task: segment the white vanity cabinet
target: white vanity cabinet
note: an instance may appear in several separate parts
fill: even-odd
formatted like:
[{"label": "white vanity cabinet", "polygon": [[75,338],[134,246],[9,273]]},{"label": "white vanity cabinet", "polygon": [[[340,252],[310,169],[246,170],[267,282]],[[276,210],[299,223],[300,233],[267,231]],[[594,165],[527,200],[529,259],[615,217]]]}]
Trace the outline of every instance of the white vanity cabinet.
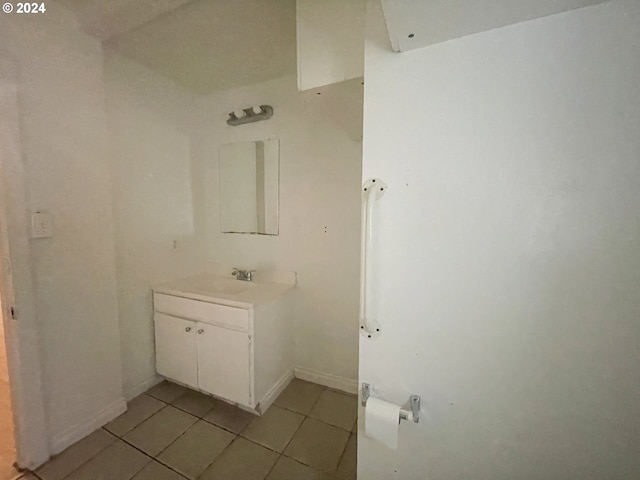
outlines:
[{"label": "white vanity cabinet", "polygon": [[292,343],[289,325],[288,298],[283,294],[256,305],[251,303],[231,302],[234,306],[215,303],[218,299],[195,295],[191,298],[183,296],[183,292],[171,293],[170,289],[154,289],[154,317],[157,373],[173,381],[210,394],[259,414],[266,410],[293,377]]},{"label": "white vanity cabinet", "polygon": [[215,394],[232,402],[250,406],[252,397],[250,366],[251,339],[248,333],[201,322],[197,322],[156,312],[155,316],[156,348],[156,370],[161,375],[193,388]]}]

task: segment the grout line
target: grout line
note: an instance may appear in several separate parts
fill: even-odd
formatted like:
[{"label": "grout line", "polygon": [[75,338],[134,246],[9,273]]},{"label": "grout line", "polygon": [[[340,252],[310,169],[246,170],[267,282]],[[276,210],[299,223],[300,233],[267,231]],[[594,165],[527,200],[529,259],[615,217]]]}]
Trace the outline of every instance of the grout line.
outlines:
[{"label": "grout line", "polygon": [[[314,467],[310,466],[299,460],[284,454],[287,449],[300,429],[307,419],[312,418],[309,415],[315,406],[316,406],[324,392],[326,391],[327,387],[324,387],[311,407],[308,413],[304,415],[304,417],[302,421],[296,430],[283,450],[282,455],[310,468],[315,471],[321,471]],[[337,473],[337,466],[336,471]]]},{"label": "grout line", "polygon": [[235,438],[214,458],[212,462],[208,464],[198,477],[199,478],[201,477],[204,472],[223,456],[224,453],[236,442],[239,437],[239,434],[236,434]]},{"label": "grout line", "polygon": [[[161,461],[157,458],[144,451],[135,445],[123,438],[120,438],[123,442],[130,446],[151,459],[152,461],[154,460],[186,479],[189,480],[185,475],[179,472],[169,465],[168,465]],[[149,464],[145,464],[144,468]],[[140,472],[136,472],[136,474],[138,473]]]},{"label": "grout line", "polygon": [[266,480],[272,472],[280,460],[282,458],[283,454],[279,454],[276,460],[271,467],[267,473],[264,478],[264,480]]},{"label": "grout line", "polygon": [[[293,413],[295,413],[304,417],[302,421],[281,452],[260,444],[239,434],[238,436],[254,444],[278,454],[278,458],[269,471],[267,477],[270,475],[276,464],[283,456],[288,458],[315,471],[327,474],[327,472],[323,472],[312,465],[309,465],[298,459],[285,454],[285,452],[302,426],[305,421],[309,419],[319,422],[334,428],[337,428],[348,434],[347,440],[338,460],[335,470],[327,475],[334,475],[338,472],[338,468],[343,458],[352,435],[356,435],[350,429],[348,430],[326,422],[317,418],[310,417],[309,415],[320,400],[320,398],[326,390],[335,391],[332,389],[323,385],[322,384],[323,389],[318,396],[309,410],[309,413],[304,414],[275,404],[278,407]],[[348,396],[352,396],[341,392],[336,392]],[[356,422],[358,421],[357,414],[356,416]]]},{"label": "grout line", "polygon": [[[66,474],[61,480],[68,478],[72,474],[88,463],[98,455],[115,443],[120,438],[103,428],[105,427],[101,427],[88,435],[90,435],[96,431],[101,429],[110,435],[116,438],[116,440],[103,448],[102,448],[92,456],[80,464],[75,468]],[[73,446],[80,442],[86,438],[86,435],[84,438],[75,443],[71,445],[61,452],[50,458],[45,464],[49,462],[63,453]]]},{"label": "grout line", "polygon": [[152,457],[157,459],[161,454],[176,442],[186,434],[191,428],[191,427],[195,426],[197,422],[190,426],[183,432],[180,434],[165,447],[154,456]]},{"label": "grout line", "polygon": [[[226,427],[216,424],[211,421],[202,418],[202,422],[203,421],[210,425],[221,429],[234,435],[238,436],[241,434],[236,432],[235,432]],[[241,429],[241,433],[246,427],[246,426]]]},{"label": "grout line", "polygon": [[161,398],[159,398],[150,393],[146,392],[145,392],[141,395],[145,395],[151,398],[159,401],[165,404],[169,404],[171,403]]},{"label": "grout line", "polygon": [[120,436],[117,434],[110,431],[106,428],[106,425],[102,427],[105,430],[109,433],[119,438],[123,438],[126,435],[130,433],[162,411],[168,407],[170,405],[166,404],[165,405],[156,411],[151,415],[138,423],[132,428],[125,432]]},{"label": "grout line", "polygon": [[153,462],[153,459],[151,459],[151,461],[146,463],[127,480],[129,480],[133,479],[136,476],[145,468],[146,468],[146,466],[152,462]]},{"label": "grout line", "polygon": [[[241,434],[248,426],[251,421],[250,421],[245,425],[241,428],[239,432],[237,432],[230,430],[230,428],[223,426],[217,424],[212,421],[208,420],[203,417],[202,416],[202,420],[210,425],[211,425],[224,430],[237,436]],[[233,408],[237,408],[243,412],[248,414],[251,415],[251,413],[250,413],[238,408],[239,407],[235,407]],[[211,411],[215,410],[215,406],[214,408],[205,414],[205,416],[212,412]],[[256,416],[256,418],[261,418],[257,416]]]},{"label": "grout line", "polygon": [[[331,391],[336,391],[323,385],[324,388],[307,414],[305,414],[305,418],[296,431],[283,451],[282,455],[310,468],[315,471],[319,471],[323,473],[327,473],[317,469],[317,468],[307,464],[300,460],[289,456],[284,453],[287,448],[304,422],[308,419],[314,420],[324,424],[347,432],[349,436],[342,452],[340,455],[338,463],[335,470],[328,475],[335,475],[338,471],[340,464],[344,457],[350,439],[352,435],[358,435],[349,430],[345,430],[344,428],[332,425],[320,419],[308,416],[319,401],[323,393],[328,390]],[[352,396],[338,391],[338,393],[348,396]],[[356,414],[356,424],[358,419]]]},{"label": "grout line", "polygon": [[[190,480],[186,476],[176,470],[171,466],[162,461],[155,456],[151,455],[132,443],[123,437],[131,432],[150,419],[161,411],[172,405],[162,400],[158,399],[164,403],[165,405],[155,412],[150,416],[139,423],[121,436],[109,431],[104,427],[102,427],[105,431],[148,457],[153,461],[154,460],[171,470],[185,479]],[[194,425],[198,422],[198,420],[161,451],[157,454],[159,455],[178,439],[182,436]],[[156,398],[150,395],[149,395],[149,397]],[[145,464],[144,468],[149,464]],[[140,472],[138,471],[136,475]]]},{"label": "grout line", "polygon": [[[204,414],[200,416],[193,413],[172,403],[171,403],[167,405],[169,405],[183,412],[187,413],[200,419],[204,419],[204,415],[205,416],[209,413],[215,408],[215,403],[214,405],[211,409],[207,410]],[[177,398],[174,402],[178,400]],[[177,397],[180,398],[182,397]]]},{"label": "grout line", "polygon": [[164,381],[168,384],[174,385],[183,388],[184,390],[182,393],[172,400],[168,401],[162,398],[160,398],[150,393],[151,390],[157,386],[162,384],[162,382],[142,393],[165,403],[170,404],[174,401],[186,394],[188,390],[191,390],[189,388],[172,382]]},{"label": "grout line", "polygon": [[304,423],[309,418],[309,414],[317,404],[319,401],[322,395],[326,390],[326,387],[324,387],[311,407],[308,413],[304,415],[302,422],[301,422],[282,452],[284,455],[284,451],[288,448],[289,445]]},{"label": "grout line", "polygon": [[[165,447],[160,451],[158,452],[156,456],[152,456],[152,458],[156,458],[167,449],[172,445],[180,438],[184,436],[188,431],[200,421],[200,419],[196,419],[196,421],[187,428],[181,433]],[[166,406],[170,406],[172,405],[168,405]]]},{"label": "grout line", "polygon": [[[343,427],[331,424],[326,421],[309,415],[317,403],[317,399],[316,401],[311,409],[307,414],[278,405],[274,404],[276,407],[284,409],[290,412],[295,414],[302,415],[306,418],[307,417],[311,419],[322,423],[329,426],[343,430],[350,434],[353,433],[352,430],[353,426],[347,429]],[[357,413],[355,421],[357,424],[358,418]]]},{"label": "grout line", "polygon": [[338,465],[336,469],[336,473],[337,473],[342,462],[345,457],[348,446],[354,434],[355,433],[351,433],[347,440],[347,442],[338,462]]},{"label": "grout line", "polygon": [[22,480],[27,476],[25,475],[30,475],[34,477],[39,480],[43,479],[32,470],[26,469],[19,471],[16,469],[17,472],[16,475],[9,480]]}]

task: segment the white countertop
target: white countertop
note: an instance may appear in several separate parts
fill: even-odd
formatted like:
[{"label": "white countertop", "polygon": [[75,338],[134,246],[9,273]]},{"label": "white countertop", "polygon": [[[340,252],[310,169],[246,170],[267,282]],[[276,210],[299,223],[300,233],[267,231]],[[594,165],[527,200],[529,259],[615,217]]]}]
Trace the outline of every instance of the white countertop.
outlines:
[{"label": "white countertop", "polygon": [[[249,309],[261,304],[266,303],[295,288],[295,274],[289,275],[273,275],[259,272],[254,281],[248,282],[237,280],[232,275],[207,274],[181,279],[153,287],[154,292],[241,308]],[[237,287],[244,290],[235,292],[229,291]]]}]

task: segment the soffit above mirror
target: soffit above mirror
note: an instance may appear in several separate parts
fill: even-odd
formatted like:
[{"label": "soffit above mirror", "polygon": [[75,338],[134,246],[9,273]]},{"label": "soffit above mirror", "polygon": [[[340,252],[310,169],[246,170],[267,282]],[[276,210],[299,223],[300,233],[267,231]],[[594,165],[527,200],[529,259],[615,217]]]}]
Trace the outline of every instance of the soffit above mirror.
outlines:
[{"label": "soffit above mirror", "polygon": [[103,40],[106,49],[120,54],[171,80],[194,94],[207,94],[229,88],[234,88],[295,74],[296,70],[296,0],[117,0],[113,1],[85,0],[62,0],[62,4],[74,12],[82,30]]},{"label": "soffit above mirror", "polygon": [[437,0],[381,0],[390,40],[393,50],[398,51],[405,51],[512,24],[601,3],[608,0]]},{"label": "soffit above mirror", "polygon": [[133,30],[138,27],[189,2],[190,0],[66,0],[57,0],[57,2],[73,12],[82,31],[101,40],[105,40],[111,37]]}]

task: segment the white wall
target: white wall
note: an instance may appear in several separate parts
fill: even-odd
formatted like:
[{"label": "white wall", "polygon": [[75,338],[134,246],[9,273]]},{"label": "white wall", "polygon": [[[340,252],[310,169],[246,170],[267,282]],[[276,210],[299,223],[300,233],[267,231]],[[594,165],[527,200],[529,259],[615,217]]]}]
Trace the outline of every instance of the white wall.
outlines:
[{"label": "white wall", "polygon": [[640,314],[640,188],[640,3],[622,0],[494,30],[399,55],[391,52],[377,0],[369,1],[367,21],[364,150],[363,178],[381,177],[390,187],[378,204],[374,264],[376,273],[374,310],[383,327],[383,335],[372,341],[360,339],[360,380],[370,382],[387,400],[404,403],[412,393],[423,397],[424,415],[420,425],[402,423],[399,451],[391,451],[361,435],[359,439],[359,479],[627,479],[640,477],[640,406],[638,402]]},{"label": "white wall", "polygon": [[106,152],[106,123],[102,77],[102,54],[100,43],[78,32],[72,18],[53,3],[47,3],[47,15],[0,15],[0,44],[4,53],[18,62],[21,130],[29,209],[49,211],[55,219],[54,238],[31,240],[32,265],[36,294],[35,300],[42,351],[45,406],[52,449],[58,451],[124,410],[121,386],[120,350],[116,295],[110,181]]},{"label": "white wall", "polygon": [[113,193],[119,314],[123,361],[124,394],[128,399],[146,390],[155,382],[155,362],[151,286],[175,279],[201,273],[206,253],[201,245],[204,232],[198,225],[192,182],[199,174],[192,167],[190,119],[192,115],[193,97],[184,90],[142,66],[110,51],[105,61],[105,78],[109,133],[109,148],[113,181]]},{"label": "white wall", "polygon": [[365,0],[324,0],[320,2],[313,0],[296,0],[296,29],[298,88],[302,91],[363,76]]},{"label": "white wall", "polygon": [[[3,327],[5,335],[11,394],[16,453],[16,462],[21,466],[32,468],[47,460],[50,454],[48,433],[44,404],[41,365],[41,345],[35,307],[34,283],[28,234],[27,202],[25,192],[25,179],[20,130],[18,98],[18,72],[17,63],[4,54],[0,54],[0,252],[3,264],[0,271],[0,291]],[[9,310],[14,307],[14,316]]]},{"label": "white wall", "polygon": [[[195,189],[203,193],[204,217],[207,228],[208,260],[234,266],[262,269],[272,268],[296,271],[298,275],[295,312],[296,364],[302,373],[310,375],[318,381],[331,382],[340,387],[354,389],[357,376],[357,340],[358,312],[361,143],[349,136],[349,131],[326,112],[327,105],[332,105],[332,96],[348,95],[358,101],[361,97],[361,81],[346,83],[324,91],[322,95],[304,95],[297,93],[295,77],[287,77],[253,86],[224,91],[198,101],[194,128],[199,127],[199,139],[192,150],[204,173]],[[280,138],[280,212],[278,236],[222,234],[219,227],[218,166],[219,146],[228,143],[269,138]],[[226,121],[228,112],[260,104],[272,105],[275,112],[271,120],[237,127],[228,127]],[[339,116],[339,106],[333,114]]]}]

